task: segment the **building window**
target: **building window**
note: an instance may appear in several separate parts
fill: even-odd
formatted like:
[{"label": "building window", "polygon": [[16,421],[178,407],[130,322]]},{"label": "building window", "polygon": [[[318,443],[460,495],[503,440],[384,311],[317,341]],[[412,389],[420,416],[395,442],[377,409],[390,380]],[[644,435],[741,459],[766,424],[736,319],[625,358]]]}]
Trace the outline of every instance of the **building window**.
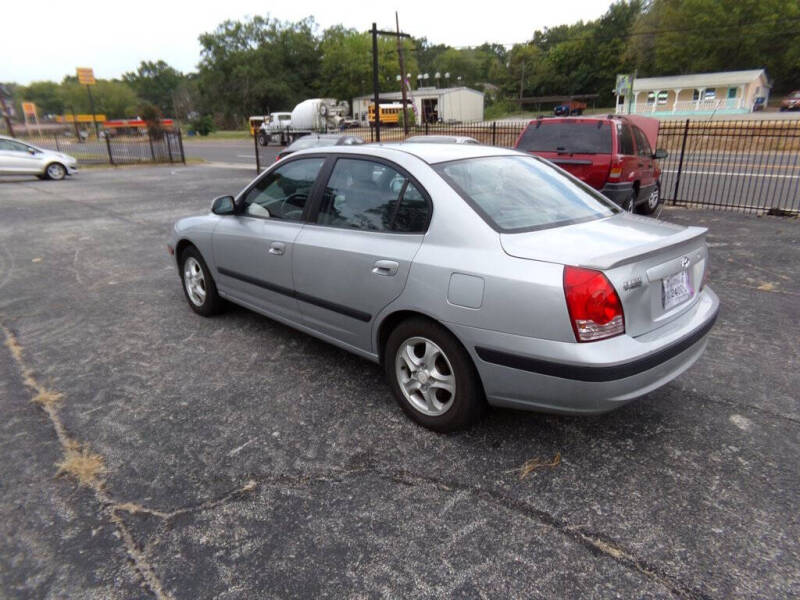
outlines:
[{"label": "building window", "polygon": [[736,98],[737,94],[737,88],[733,87],[729,88],[728,87],[728,91],[727,98],[732,99]]},{"label": "building window", "polygon": [[664,91],[662,91],[658,93],[658,97],[657,102],[659,105],[666,105],[667,103],[668,96],[668,92]]},{"label": "building window", "polygon": [[706,88],[703,96],[704,100],[714,100],[716,97],[716,90],[712,88]]},{"label": "building window", "polygon": [[647,104],[653,104],[655,101],[655,93],[653,92],[649,92],[647,98]]}]

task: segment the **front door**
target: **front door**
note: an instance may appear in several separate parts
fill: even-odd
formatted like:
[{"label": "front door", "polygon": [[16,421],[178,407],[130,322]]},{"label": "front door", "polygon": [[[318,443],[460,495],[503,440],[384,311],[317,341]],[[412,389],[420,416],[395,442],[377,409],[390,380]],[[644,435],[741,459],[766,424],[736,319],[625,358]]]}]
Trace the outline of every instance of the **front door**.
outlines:
[{"label": "front door", "polygon": [[365,159],[339,157],[336,162],[322,194],[319,207],[312,210],[311,218],[314,222],[306,225],[294,243],[294,278],[299,308],[307,325],[320,332],[363,350],[374,352],[371,338],[374,317],[403,291],[413,258],[421,245],[430,215],[430,200],[403,170],[388,163]]},{"label": "front door", "polygon": [[292,263],[294,243],[303,226],[304,211],[323,163],[324,158],[314,157],[290,160],[258,179],[237,201],[237,215],[221,217],[213,233],[213,249],[219,290],[224,294],[267,312],[295,320],[299,320],[292,279]]},{"label": "front door", "polygon": [[19,142],[11,140],[0,140],[0,172],[11,174],[16,173],[37,173],[41,171],[41,155],[28,146]]}]

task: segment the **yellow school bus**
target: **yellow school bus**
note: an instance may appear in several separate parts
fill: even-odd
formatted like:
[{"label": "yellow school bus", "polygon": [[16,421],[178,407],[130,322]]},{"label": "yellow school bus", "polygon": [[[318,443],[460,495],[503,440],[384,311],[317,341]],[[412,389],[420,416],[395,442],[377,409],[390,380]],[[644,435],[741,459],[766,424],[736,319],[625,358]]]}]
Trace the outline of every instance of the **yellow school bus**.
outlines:
[{"label": "yellow school bus", "polygon": [[261,125],[268,117],[264,116],[250,116],[249,119],[249,125],[250,135],[254,136],[256,132],[260,127]]},{"label": "yellow school bus", "polygon": [[[398,125],[400,121],[400,116],[402,115],[403,107],[401,103],[393,103],[389,104],[381,104],[379,109],[380,117],[380,123],[383,125]],[[369,122],[374,123],[375,121],[375,117],[374,102],[368,106],[368,116]]]}]

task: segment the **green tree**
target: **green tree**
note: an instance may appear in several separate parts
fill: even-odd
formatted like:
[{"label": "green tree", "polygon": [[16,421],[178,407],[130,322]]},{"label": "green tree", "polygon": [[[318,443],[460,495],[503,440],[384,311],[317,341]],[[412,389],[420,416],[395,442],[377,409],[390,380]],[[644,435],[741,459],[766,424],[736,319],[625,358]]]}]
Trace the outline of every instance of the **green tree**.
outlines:
[{"label": "green tree", "polygon": [[49,114],[62,114],[64,106],[60,93],[59,85],[51,81],[38,81],[22,87],[20,91],[21,99],[35,103],[37,107],[37,113],[41,116]]},{"label": "green tree", "polygon": [[174,99],[184,81],[184,75],[162,60],[156,61],[142,61],[136,72],[128,72],[122,75],[122,79],[131,86],[139,98],[158,107],[162,114],[171,115],[175,114],[175,104]]}]

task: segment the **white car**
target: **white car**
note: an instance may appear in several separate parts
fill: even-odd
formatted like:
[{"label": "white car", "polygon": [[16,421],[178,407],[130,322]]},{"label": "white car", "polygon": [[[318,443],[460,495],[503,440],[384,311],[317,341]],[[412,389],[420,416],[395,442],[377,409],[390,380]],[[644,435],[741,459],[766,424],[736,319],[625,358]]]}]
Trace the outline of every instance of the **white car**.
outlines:
[{"label": "white car", "polygon": [[0,136],[0,175],[34,175],[42,179],[62,180],[67,175],[76,174],[78,167],[76,158],[66,154],[34,146],[9,137]]}]

